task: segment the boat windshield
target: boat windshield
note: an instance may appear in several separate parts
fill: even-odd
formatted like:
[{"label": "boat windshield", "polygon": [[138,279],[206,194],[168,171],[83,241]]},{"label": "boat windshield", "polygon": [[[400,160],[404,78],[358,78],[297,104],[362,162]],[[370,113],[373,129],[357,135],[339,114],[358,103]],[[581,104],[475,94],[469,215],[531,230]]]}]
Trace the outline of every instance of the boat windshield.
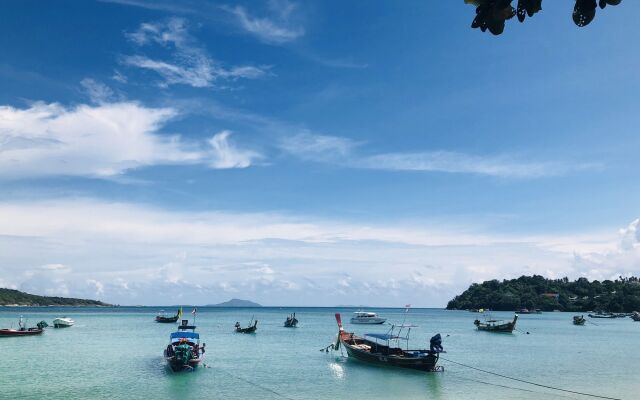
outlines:
[{"label": "boat windshield", "polygon": [[354,316],[358,318],[367,318],[376,317],[377,315],[376,313],[370,312],[354,312]]}]

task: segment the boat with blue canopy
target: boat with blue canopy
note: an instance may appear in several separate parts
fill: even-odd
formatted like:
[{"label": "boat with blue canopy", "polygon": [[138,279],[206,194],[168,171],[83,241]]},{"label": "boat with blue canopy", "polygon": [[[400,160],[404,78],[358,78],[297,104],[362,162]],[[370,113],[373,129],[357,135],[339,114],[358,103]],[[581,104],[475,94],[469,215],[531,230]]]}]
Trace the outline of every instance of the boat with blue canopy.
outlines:
[{"label": "boat with blue canopy", "polygon": [[195,332],[196,325],[189,325],[188,320],[182,320],[177,331],[170,334],[170,342],[164,351],[164,356],[167,363],[174,372],[189,371],[193,371],[203,361],[205,352],[205,344],[200,345],[200,337],[199,333]]},{"label": "boat with blue canopy", "polygon": [[365,362],[373,364],[411,369],[429,372],[440,371],[441,367],[437,366],[440,353],[444,352],[442,345],[442,339],[440,334],[433,336],[430,341],[430,349],[409,349],[409,337],[411,329],[414,325],[392,325],[387,333],[366,333],[363,337],[357,336],[353,333],[345,331],[343,327],[340,313],[335,314],[339,330],[336,344],[330,346],[337,350],[342,345],[346,350],[349,357]]}]

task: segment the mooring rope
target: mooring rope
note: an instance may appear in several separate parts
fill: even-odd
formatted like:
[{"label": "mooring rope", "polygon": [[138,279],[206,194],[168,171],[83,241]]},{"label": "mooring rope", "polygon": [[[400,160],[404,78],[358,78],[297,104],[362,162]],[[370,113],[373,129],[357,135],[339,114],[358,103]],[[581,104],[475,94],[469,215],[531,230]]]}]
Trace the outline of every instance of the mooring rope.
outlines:
[{"label": "mooring rope", "polygon": [[500,384],[460,376],[460,373],[456,372],[449,371],[446,373],[449,374],[454,373],[454,379],[458,379],[466,381],[478,383],[490,386],[519,391],[536,394],[552,395],[552,396],[560,398],[575,399],[577,397],[571,397],[567,395],[555,393],[556,394],[552,394],[548,392],[538,391],[519,387]]},{"label": "mooring rope", "polygon": [[230,377],[241,381],[245,383],[258,388],[264,391],[269,392],[281,398],[289,400],[297,400],[277,391],[246,379],[229,373],[219,368],[214,368],[218,371]]},{"label": "mooring rope", "polygon": [[623,400],[618,398],[604,396],[581,392],[565,389],[528,381],[521,379],[508,376],[490,371],[468,365],[464,364],[442,357],[439,358],[442,360],[447,361],[460,366],[475,370],[492,375],[515,381],[536,386],[548,389],[569,393],[590,397],[611,400]]}]

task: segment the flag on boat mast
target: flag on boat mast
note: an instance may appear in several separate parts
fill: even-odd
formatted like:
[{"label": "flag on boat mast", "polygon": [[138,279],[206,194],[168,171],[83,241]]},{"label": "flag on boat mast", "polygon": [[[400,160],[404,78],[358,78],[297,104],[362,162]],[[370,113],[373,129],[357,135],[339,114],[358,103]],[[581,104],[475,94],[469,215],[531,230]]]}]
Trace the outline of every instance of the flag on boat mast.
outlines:
[{"label": "flag on boat mast", "polygon": [[183,312],[182,307],[180,307],[178,313],[178,319],[181,319],[182,317]]}]

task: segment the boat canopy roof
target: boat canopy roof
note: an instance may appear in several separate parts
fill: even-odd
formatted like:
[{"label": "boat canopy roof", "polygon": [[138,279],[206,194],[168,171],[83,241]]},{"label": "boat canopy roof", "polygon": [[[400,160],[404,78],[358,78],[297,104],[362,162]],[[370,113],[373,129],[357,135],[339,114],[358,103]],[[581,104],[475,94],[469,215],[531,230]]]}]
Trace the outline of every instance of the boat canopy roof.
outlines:
[{"label": "boat canopy roof", "polygon": [[406,339],[405,338],[395,335],[386,333],[366,333],[365,336],[383,340],[384,340]]},{"label": "boat canopy roof", "polygon": [[352,314],[357,317],[363,317],[361,316],[368,317],[373,317],[377,316],[377,314],[373,312],[357,311]]},{"label": "boat canopy roof", "polygon": [[193,332],[181,331],[177,331],[179,332],[175,332],[171,333],[170,338],[173,339],[187,338],[188,339],[199,339],[199,333]]}]

